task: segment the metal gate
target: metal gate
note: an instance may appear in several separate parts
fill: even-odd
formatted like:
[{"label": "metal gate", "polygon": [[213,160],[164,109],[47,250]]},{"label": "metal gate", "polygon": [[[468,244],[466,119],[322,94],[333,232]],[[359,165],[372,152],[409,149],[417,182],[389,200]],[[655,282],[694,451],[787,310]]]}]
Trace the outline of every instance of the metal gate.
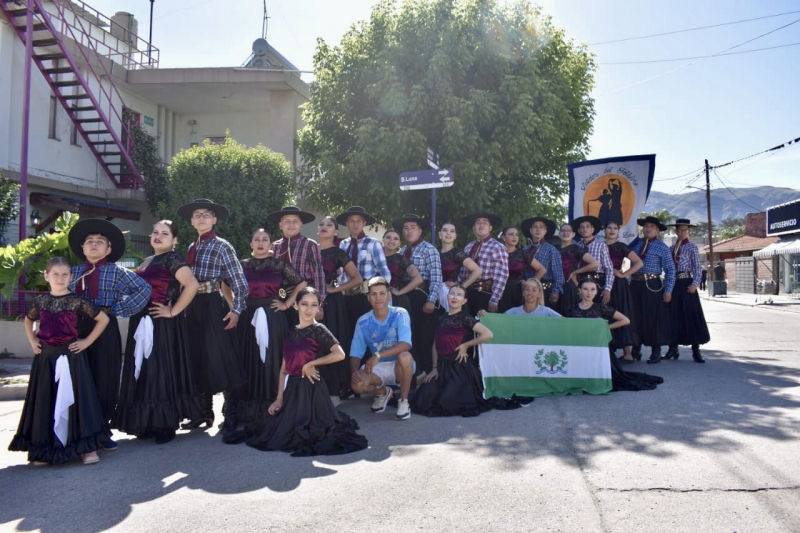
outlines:
[{"label": "metal gate", "polygon": [[736,291],[745,294],[755,294],[754,269],[754,257],[739,257],[735,259],[735,272],[736,276],[735,281]]}]

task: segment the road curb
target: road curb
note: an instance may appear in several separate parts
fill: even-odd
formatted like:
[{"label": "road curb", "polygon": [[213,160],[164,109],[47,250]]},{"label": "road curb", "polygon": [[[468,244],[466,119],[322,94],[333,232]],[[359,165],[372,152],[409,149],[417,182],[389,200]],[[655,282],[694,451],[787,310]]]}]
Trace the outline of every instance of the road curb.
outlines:
[{"label": "road curb", "polygon": [[4,384],[0,386],[0,401],[13,401],[24,400],[26,395],[28,384]]}]

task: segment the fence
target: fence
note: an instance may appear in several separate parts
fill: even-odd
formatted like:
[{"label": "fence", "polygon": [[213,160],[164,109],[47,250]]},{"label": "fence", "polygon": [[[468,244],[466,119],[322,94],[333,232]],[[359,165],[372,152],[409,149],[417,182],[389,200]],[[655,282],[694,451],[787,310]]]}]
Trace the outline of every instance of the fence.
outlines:
[{"label": "fence", "polygon": [[11,298],[7,300],[0,296],[0,313],[3,319],[21,319],[25,315],[35,296],[41,294],[45,294],[47,292],[37,291],[14,290]]}]

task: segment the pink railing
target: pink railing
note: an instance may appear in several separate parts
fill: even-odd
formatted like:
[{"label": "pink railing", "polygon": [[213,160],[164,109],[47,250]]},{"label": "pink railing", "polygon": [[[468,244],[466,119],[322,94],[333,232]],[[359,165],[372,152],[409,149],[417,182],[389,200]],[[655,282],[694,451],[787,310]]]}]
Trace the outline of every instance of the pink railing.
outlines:
[{"label": "pink railing", "polygon": [[40,294],[44,294],[47,292],[36,291],[14,290],[10,300],[6,300],[0,299],[0,314],[2,314],[2,319],[23,319],[26,313],[35,296]]}]

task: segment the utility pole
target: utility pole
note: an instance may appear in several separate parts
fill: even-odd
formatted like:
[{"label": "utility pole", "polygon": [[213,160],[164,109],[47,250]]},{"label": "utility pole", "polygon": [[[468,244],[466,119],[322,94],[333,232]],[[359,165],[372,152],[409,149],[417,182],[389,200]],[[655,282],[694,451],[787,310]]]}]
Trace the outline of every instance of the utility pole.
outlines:
[{"label": "utility pole", "polygon": [[714,280],[714,264],[712,230],[712,220],[710,186],[710,174],[709,176],[710,167],[707,159],[705,159],[706,191],[707,214],[708,232],[709,260],[710,264],[708,272],[708,279],[710,285]]}]

